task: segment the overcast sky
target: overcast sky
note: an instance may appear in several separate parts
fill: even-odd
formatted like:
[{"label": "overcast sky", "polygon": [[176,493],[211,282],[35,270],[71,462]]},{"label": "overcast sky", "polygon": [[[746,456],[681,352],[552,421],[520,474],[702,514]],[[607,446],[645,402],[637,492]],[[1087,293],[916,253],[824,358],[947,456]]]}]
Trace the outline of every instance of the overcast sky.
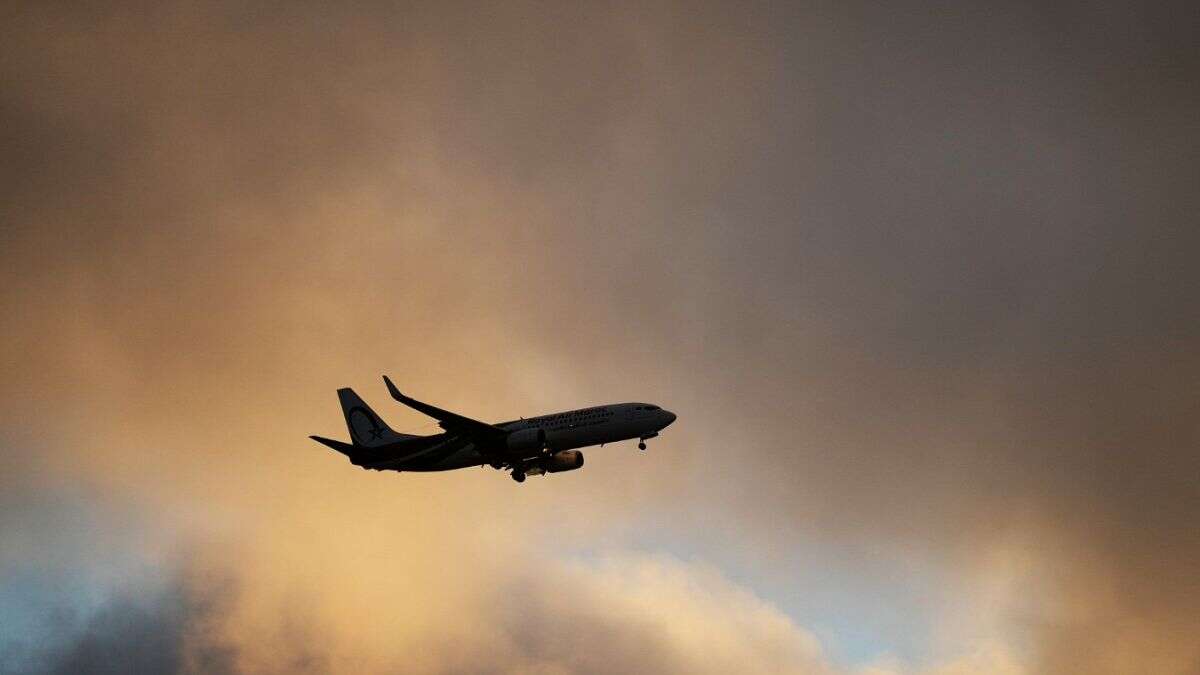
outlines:
[{"label": "overcast sky", "polygon": [[[167,5],[41,3],[4,10],[0,30],[0,331],[0,672],[320,672],[491,673],[733,672],[896,675],[1200,673],[1200,221],[1200,17],[1192,3],[1020,3],[523,4]],[[430,420],[388,401],[381,373],[420,399],[489,421],[618,401],[655,401],[680,417],[644,454],[628,443],[589,449],[584,470],[516,483],[487,467],[433,475],[364,472],[306,436],[347,437],[334,390],[351,385],[397,430],[431,434]]]}]

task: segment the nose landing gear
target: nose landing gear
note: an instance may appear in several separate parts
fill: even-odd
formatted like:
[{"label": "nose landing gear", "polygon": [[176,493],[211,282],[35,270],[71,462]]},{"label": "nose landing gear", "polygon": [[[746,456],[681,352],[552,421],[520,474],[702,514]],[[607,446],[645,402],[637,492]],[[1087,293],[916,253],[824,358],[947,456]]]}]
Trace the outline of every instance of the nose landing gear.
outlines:
[{"label": "nose landing gear", "polygon": [[639,439],[638,449],[642,451],[646,451],[646,446],[645,441],[658,436],[658,432],[650,432],[645,435],[641,436]]}]

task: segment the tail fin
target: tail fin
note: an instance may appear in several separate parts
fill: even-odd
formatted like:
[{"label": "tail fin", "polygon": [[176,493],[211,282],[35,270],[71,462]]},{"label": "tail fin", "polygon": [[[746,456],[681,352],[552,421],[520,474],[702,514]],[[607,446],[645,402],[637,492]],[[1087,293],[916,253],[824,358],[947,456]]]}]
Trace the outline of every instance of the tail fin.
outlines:
[{"label": "tail fin", "polygon": [[342,388],[337,391],[353,445],[363,447],[376,447],[413,437],[409,435],[395,433],[351,388]]}]

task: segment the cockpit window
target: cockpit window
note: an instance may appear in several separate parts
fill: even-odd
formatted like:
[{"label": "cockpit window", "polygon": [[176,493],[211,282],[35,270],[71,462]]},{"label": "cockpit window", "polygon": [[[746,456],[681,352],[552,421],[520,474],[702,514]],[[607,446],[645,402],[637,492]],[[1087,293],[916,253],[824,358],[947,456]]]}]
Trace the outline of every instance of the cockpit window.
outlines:
[{"label": "cockpit window", "polygon": [[647,410],[656,410],[661,409],[657,406],[653,405],[649,405],[645,406],[646,411]]}]

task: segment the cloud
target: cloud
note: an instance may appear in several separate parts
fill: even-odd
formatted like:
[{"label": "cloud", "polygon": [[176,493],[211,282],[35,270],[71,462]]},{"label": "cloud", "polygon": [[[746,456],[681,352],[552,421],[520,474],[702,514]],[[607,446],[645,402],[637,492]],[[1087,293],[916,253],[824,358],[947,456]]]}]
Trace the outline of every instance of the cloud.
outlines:
[{"label": "cloud", "polygon": [[[443,621],[425,622],[406,615],[419,600],[400,601],[376,576],[372,586],[297,584],[288,570],[279,570],[292,590],[282,596],[260,591],[266,580],[228,547],[197,543],[157,569],[168,574],[160,583],[149,584],[130,575],[124,583],[102,590],[103,600],[88,610],[64,596],[40,605],[44,621],[37,644],[7,645],[4,673],[110,672],[201,673],[284,672],[355,672],[363,668],[431,673],[475,672],[579,674],[653,669],[658,672],[850,674],[831,663],[814,635],[749,590],[734,583],[711,566],[659,554],[613,552],[599,555],[527,559],[512,567],[479,569],[491,583],[468,594],[446,592],[428,610],[445,615]],[[999,648],[994,646],[925,672],[929,675],[1024,672]],[[918,673],[895,664],[853,671],[863,675]],[[394,572],[407,576],[421,573],[401,563]],[[66,538],[46,537],[58,546],[70,545]]]},{"label": "cloud", "polygon": [[716,570],[667,557],[624,554],[589,562],[573,561],[528,575],[513,590],[528,598],[528,605],[508,609],[513,646],[519,657],[517,670],[582,673],[640,670],[704,673],[735,672],[756,673],[778,672],[833,673],[816,638],[766,602],[723,578]]}]

